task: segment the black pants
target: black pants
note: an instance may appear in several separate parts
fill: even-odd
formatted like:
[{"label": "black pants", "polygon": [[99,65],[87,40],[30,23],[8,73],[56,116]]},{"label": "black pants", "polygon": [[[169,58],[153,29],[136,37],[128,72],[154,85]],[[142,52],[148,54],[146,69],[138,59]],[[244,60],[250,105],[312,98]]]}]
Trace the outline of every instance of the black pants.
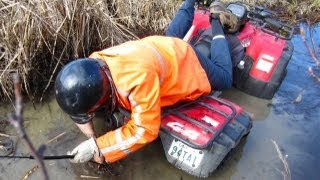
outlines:
[{"label": "black pants", "polygon": [[[221,90],[231,88],[232,84],[232,65],[230,53],[229,49],[228,44],[224,36],[220,36],[214,37],[213,38],[210,49],[211,53],[211,57],[209,58],[202,54],[195,48],[194,49],[199,61],[206,73],[211,86],[213,90]],[[190,2],[185,1],[181,6],[174,18],[170,24],[166,32],[166,36],[177,37],[183,39],[187,32],[191,28],[194,16],[194,4],[188,3]]]}]

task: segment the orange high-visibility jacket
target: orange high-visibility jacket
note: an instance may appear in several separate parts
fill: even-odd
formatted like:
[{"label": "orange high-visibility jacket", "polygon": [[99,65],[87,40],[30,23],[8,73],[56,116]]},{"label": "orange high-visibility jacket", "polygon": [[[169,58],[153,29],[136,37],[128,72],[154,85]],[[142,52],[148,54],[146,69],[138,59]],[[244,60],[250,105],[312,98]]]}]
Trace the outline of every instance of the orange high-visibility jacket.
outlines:
[{"label": "orange high-visibility jacket", "polygon": [[108,132],[97,139],[97,144],[104,156],[107,162],[114,162],[124,157],[128,154],[138,149],[157,138],[160,127],[160,115],[161,107],[172,105],[179,101],[190,101],[210,92],[211,88],[206,74],[198,60],[194,51],[190,45],[182,40],[177,38],[157,36],[152,36],[140,40],[127,42],[118,46],[113,47],[94,53],[89,57],[104,60],[109,67],[117,92],[118,104],[126,109],[131,111],[131,119],[128,123],[113,131]]}]

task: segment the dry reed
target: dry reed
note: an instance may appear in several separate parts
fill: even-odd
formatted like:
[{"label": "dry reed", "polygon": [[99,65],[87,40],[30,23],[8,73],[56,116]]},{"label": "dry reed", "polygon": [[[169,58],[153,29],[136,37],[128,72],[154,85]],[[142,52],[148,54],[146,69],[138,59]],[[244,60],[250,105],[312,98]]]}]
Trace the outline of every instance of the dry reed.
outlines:
[{"label": "dry reed", "polygon": [[[271,10],[275,11],[282,20],[290,24],[293,24],[302,21],[307,20],[311,22],[312,24],[318,22],[320,19],[320,1],[318,0],[241,0],[239,1],[245,2],[251,5],[258,5],[270,8]],[[230,2],[235,0],[221,0],[225,2]]]},{"label": "dry reed", "polygon": [[54,78],[60,68],[67,62],[73,59],[80,57],[88,56],[92,51],[121,43],[128,40],[135,39],[144,32],[154,33],[163,31],[169,22],[176,6],[171,0],[153,1],[146,1],[143,3],[137,0],[122,1],[118,0],[101,1],[91,0],[56,0],[52,1],[46,0],[22,0],[18,1],[6,0],[0,0],[0,85],[1,89],[0,94],[2,100],[12,97],[13,92],[11,88],[10,74],[18,71],[22,78],[23,91],[28,94],[30,99],[34,99],[35,95],[42,97],[54,80]]},{"label": "dry reed", "polygon": [[[163,0],[151,1],[127,0],[129,1],[114,0],[11,0],[0,0],[0,94],[1,100],[8,100],[13,95],[12,84],[10,80],[10,74],[13,72],[19,72],[22,82],[22,91],[27,94],[31,100],[42,98],[53,83],[55,77],[62,66],[71,60],[80,57],[88,56],[91,52],[124,42],[130,40],[154,34],[162,34],[173,16],[181,1]],[[286,0],[243,0],[252,4],[266,4],[274,8],[280,7],[287,8],[291,18],[308,17],[312,14],[314,19],[320,19],[319,6],[318,0],[308,1]]]}]

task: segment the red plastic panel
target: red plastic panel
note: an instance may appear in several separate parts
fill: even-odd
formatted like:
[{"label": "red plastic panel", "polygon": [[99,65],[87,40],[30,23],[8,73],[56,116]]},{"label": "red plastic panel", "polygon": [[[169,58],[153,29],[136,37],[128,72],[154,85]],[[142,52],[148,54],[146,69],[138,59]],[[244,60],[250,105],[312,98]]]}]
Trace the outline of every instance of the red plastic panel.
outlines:
[{"label": "red plastic panel", "polygon": [[286,43],[286,41],[264,32],[259,28],[257,28],[248,21],[244,28],[241,32],[238,37],[240,39],[241,43],[246,49],[246,54],[251,57],[255,61],[250,71],[250,76],[256,79],[267,83],[270,79],[279,61]]},{"label": "red plastic panel", "polygon": [[198,126],[191,123],[174,115],[168,115],[162,119],[161,124],[162,128],[168,129],[170,131],[176,134],[183,139],[187,139],[194,144],[201,146],[203,146],[207,144],[209,140],[213,137],[214,134],[206,131]]},{"label": "red plastic panel", "polygon": [[[166,129],[174,133],[183,139],[188,139],[192,143],[196,145],[203,146],[207,144],[216,134],[209,131],[203,127],[197,125],[185,119],[181,118],[177,115],[173,113],[170,114],[163,117],[161,123],[161,127]],[[216,132],[224,128],[224,125],[227,120],[227,117],[205,107],[197,104],[192,104],[182,108],[177,111],[191,118],[206,127]],[[229,107],[213,99],[203,99],[205,100],[198,101],[206,104],[228,115],[232,114],[232,109]],[[236,110],[236,115],[243,111],[240,107],[229,102]]]},{"label": "red plastic panel", "polygon": [[243,47],[247,47],[250,46],[250,42],[251,42],[253,36],[255,35],[256,31],[256,27],[250,23],[246,23],[242,30],[239,34],[238,37]]},{"label": "red plastic panel", "polygon": [[282,39],[277,39],[273,36],[269,34],[265,33],[260,30],[258,30],[256,34],[252,39],[249,47],[247,47],[247,54],[254,59],[254,63],[252,68],[250,72],[250,75],[255,78],[262,81],[267,82],[269,81],[273,73],[275,68],[280,60],[286,42]]}]

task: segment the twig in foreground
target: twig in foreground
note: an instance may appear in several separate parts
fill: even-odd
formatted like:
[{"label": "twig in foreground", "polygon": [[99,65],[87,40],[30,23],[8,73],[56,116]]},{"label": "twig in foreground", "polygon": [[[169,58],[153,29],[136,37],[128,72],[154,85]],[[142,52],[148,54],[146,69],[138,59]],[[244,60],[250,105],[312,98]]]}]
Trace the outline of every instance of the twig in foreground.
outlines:
[{"label": "twig in foreground", "polygon": [[39,167],[40,166],[35,165],[37,166],[35,166],[26,173],[22,179],[23,180],[27,180],[29,176],[35,172]]},{"label": "twig in foreground", "polygon": [[307,42],[304,30],[301,26],[300,29],[300,33],[303,41],[312,59],[315,63],[317,67],[320,67],[320,62],[318,58],[316,57],[315,52],[312,51]]},{"label": "twig in foreground", "polygon": [[46,144],[49,144],[54,141],[66,134],[66,132],[62,132],[64,133],[61,133],[48,141]]},{"label": "twig in foreground", "polygon": [[317,76],[314,72],[312,67],[310,67],[309,66],[308,71],[310,75],[311,76],[318,82],[320,83],[320,77]]},{"label": "twig in foreground", "polygon": [[[312,37],[310,28],[309,29],[310,36],[312,44],[312,49],[314,50],[311,50],[311,49],[307,42],[304,30],[301,26],[300,29],[300,33],[303,41],[313,61],[315,62],[316,66],[315,68],[320,68],[320,60],[317,58],[316,53],[316,48],[315,43]],[[312,78],[313,77],[317,82],[320,82],[320,77],[315,74],[312,67],[309,67],[308,70],[308,72]],[[310,27],[310,25],[308,26]]]},{"label": "twig in foreground", "polygon": [[284,156],[282,152],[281,152],[279,147],[276,141],[272,140],[271,140],[274,145],[277,152],[279,158],[282,162],[284,166],[285,172],[282,172],[284,179],[285,180],[291,180],[291,174],[288,162],[287,161],[287,155]]},{"label": "twig in foreground", "polygon": [[9,120],[12,125],[14,126],[20,137],[24,140],[31,152],[31,153],[36,160],[37,160],[38,164],[41,169],[45,180],[47,180],[49,179],[47,171],[44,165],[43,161],[38,154],[26,133],[23,125],[24,119],[23,121],[22,112],[22,97],[20,92],[21,90],[20,86],[20,82],[19,77],[17,73],[13,74],[14,91],[15,97],[15,112],[8,115]]},{"label": "twig in foreground", "polygon": [[83,178],[94,179],[99,179],[100,177],[93,176],[82,175],[79,177]]},{"label": "twig in foreground", "polygon": [[10,135],[2,133],[0,133],[0,136],[9,138],[10,136]]}]

